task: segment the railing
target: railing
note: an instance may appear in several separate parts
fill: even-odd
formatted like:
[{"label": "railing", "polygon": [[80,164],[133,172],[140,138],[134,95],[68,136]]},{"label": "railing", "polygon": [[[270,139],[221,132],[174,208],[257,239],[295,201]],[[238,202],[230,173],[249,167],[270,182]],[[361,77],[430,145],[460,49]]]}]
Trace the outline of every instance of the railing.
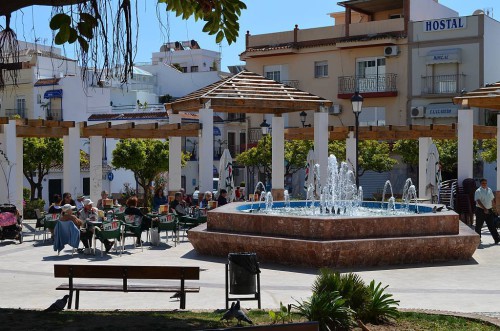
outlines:
[{"label": "railing", "polygon": [[22,118],[26,118],[27,110],[26,108],[22,109],[5,109],[5,116],[8,117],[20,116]]},{"label": "railing", "polygon": [[299,87],[299,81],[297,80],[283,80],[280,82],[287,86],[298,89]]},{"label": "railing", "polygon": [[262,140],[262,129],[260,128],[249,128],[248,131],[248,139],[249,143],[257,143],[261,138]]},{"label": "railing", "polygon": [[246,114],[230,113],[228,113],[227,116],[227,121],[236,122],[244,122],[246,118]]},{"label": "railing", "polygon": [[447,75],[425,76],[422,77],[422,89],[421,93],[424,95],[429,94],[456,94],[460,93],[465,86],[465,74],[454,74],[452,75]]},{"label": "railing", "polygon": [[62,115],[62,109],[51,109],[47,110],[47,115],[46,119],[49,120],[54,120],[61,121],[63,120]]},{"label": "railing", "polygon": [[397,74],[388,73],[390,74],[376,75],[354,76],[343,76],[339,77],[339,94],[353,93],[357,91],[361,93],[386,92],[393,92],[397,91]]}]

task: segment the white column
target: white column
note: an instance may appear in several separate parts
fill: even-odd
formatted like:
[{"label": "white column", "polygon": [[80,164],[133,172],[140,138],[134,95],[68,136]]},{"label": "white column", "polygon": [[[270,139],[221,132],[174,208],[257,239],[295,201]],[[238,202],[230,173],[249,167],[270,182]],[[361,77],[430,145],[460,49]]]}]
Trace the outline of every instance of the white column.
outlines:
[{"label": "white column", "polygon": [[353,172],[355,173],[356,169],[356,142],[355,135],[354,131],[348,132],[348,136],[346,140],[346,159],[347,163]]},{"label": "white column", "polygon": [[418,194],[419,198],[423,199],[427,198],[431,198],[431,193],[430,189],[426,194],[426,180],[427,176],[426,172],[427,168],[427,159],[428,155],[429,147],[432,143],[432,139],[427,137],[422,137],[418,139],[419,145],[419,153],[418,176]]},{"label": "white column", "polygon": [[103,189],[102,185],[103,179],[103,168],[102,164],[103,154],[103,138],[100,136],[91,136],[90,139],[90,200],[97,202],[97,200],[101,198],[101,192]]},{"label": "white column", "polygon": [[283,117],[272,116],[272,130],[272,179],[271,183],[273,192],[278,192],[273,194],[273,198],[283,196],[284,188],[284,131],[284,121]]},{"label": "white column", "polygon": [[[169,161],[168,184],[168,190],[172,196],[172,192],[178,192],[181,188],[181,156],[182,152],[181,143],[181,137],[169,137]],[[169,123],[172,124],[177,123],[181,123],[181,118],[180,114],[169,114]]]},{"label": "white column", "polygon": [[328,140],[329,136],[328,129],[328,113],[324,112],[314,112],[314,146],[316,161],[320,166],[320,182],[323,188],[325,185],[327,180],[328,154]]},{"label": "white column", "polygon": [[458,184],[461,186],[464,179],[473,177],[473,109],[459,109],[458,112]]},{"label": "white column", "polygon": [[212,191],[213,187],[213,110],[208,108],[199,109],[200,124],[202,124],[201,137],[199,143],[199,184],[200,192]]},{"label": "white column", "polygon": [[22,212],[23,208],[22,203],[23,174],[22,163],[23,152],[22,139],[16,137],[16,120],[10,120],[8,124],[3,125],[3,132],[0,136],[0,147],[3,151],[5,156],[0,156],[0,203],[10,203],[15,204],[18,209]]},{"label": "white column", "polygon": [[78,125],[76,127],[70,128],[68,135],[63,137],[64,150],[63,165],[63,193],[68,192],[75,196],[81,191],[80,166],[80,129]]}]

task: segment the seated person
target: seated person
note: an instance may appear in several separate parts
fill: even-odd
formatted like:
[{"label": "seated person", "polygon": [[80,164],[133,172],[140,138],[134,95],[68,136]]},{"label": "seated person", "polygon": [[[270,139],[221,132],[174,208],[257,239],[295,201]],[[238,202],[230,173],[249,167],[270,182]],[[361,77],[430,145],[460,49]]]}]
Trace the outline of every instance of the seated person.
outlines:
[{"label": "seated person", "polygon": [[194,192],[192,196],[192,202],[194,206],[197,206],[199,201],[199,188],[200,187],[196,186]]},{"label": "seated person", "polygon": [[104,189],[101,193],[101,200],[100,198],[97,202],[96,208],[97,206],[97,208],[102,210],[103,208],[103,199],[108,199],[108,192],[105,190]]},{"label": "seated person", "polygon": [[[93,203],[90,198],[83,201],[84,208],[79,212],[79,218],[85,222],[85,226],[87,231],[92,236],[95,232],[95,227],[91,224],[86,222],[87,220],[94,221],[98,221],[98,208],[93,207]],[[110,241],[106,238],[103,242],[107,253],[112,247],[115,241]]]},{"label": "seated person", "polygon": [[[141,232],[145,230],[148,230],[151,226],[151,218],[150,218],[143,214],[141,210],[137,207],[138,203],[138,201],[137,197],[133,196],[128,199],[126,203],[127,208],[125,209],[124,214],[127,215],[131,215],[140,216],[142,217],[141,228]],[[137,238],[136,245],[140,245],[141,243],[141,239],[140,234]]]},{"label": "seated person", "polygon": [[75,202],[72,198],[71,193],[65,192],[62,197],[62,201],[60,203],[61,206],[66,204],[70,204],[71,206],[75,206],[76,208],[76,204]]},{"label": "seated person", "polygon": [[154,212],[158,212],[159,208],[160,205],[164,205],[168,204],[168,200],[164,193],[163,187],[158,187],[160,188],[156,189],[153,199],[153,205],[152,209]]},{"label": "seated person", "polygon": [[60,195],[59,194],[55,194],[53,198],[53,203],[49,206],[48,213],[51,214],[60,214],[61,212],[61,203],[62,199]]},{"label": "seated person", "polygon": [[209,208],[209,203],[212,199],[212,192],[210,191],[206,191],[203,198],[200,202],[199,208]]},{"label": "seated person", "polygon": [[77,200],[75,202],[77,212],[78,211],[80,211],[83,207],[83,202],[85,198],[85,196],[81,194],[77,196]]},{"label": "seated person", "polygon": [[92,234],[85,229],[81,229],[83,222],[73,214],[73,210],[75,207],[69,204],[64,204],[66,205],[61,206],[61,216],[59,220],[60,221],[64,222],[68,221],[72,221],[80,230],[80,239],[83,244],[85,248],[84,253],[87,254],[91,254],[90,250],[92,241]]},{"label": "seated person", "polygon": [[183,216],[187,215],[187,212],[185,208],[187,207],[185,201],[182,200],[182,193],[180,192],[176,192],[174,196],[175,197],[173,201],[171,202],[169,207],[172,212],[176,211],[177,215]]},{"label": "seated person", "polygon": [[228,203],[227,198],[227,190],[223,189],[221,189],[217,200],[218,204],[218,206],[222,206]]},{"label": "seated person", "polygon": [[183,188],[181,188],[180,191],[182,194],[182,200],[185,202],[186,206],[191,206],[192,204],[192,198],[185,193],[185,189]]}]

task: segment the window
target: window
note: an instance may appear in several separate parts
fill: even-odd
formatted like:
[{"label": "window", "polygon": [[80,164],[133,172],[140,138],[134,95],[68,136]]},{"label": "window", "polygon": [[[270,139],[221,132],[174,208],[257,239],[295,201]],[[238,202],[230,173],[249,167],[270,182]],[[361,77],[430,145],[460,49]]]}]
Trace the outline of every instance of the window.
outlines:
[{"label": "window", "polygon": [[198,66],[191,66],[191,72],[198,72],[199,71]]},{"label": "window", "polygon": [[326,77],[328,76],[328,62],[326,61],[318,61],[320,62],[315,62],[315,78]]},{"label": "window", "polygon": [[26,101],[25,97],[18,97],[16,101],[16,114],[22,117],[23,118],[25,118],[26,105]]},{"label": "window", "polygon": [[359,120],[360,126],[384,126],[385,124],[385,107],[363,107],[362,111],[359,116]]},{"label": "window", "polygon": [[267,71],[269,72],[265,72],[265,74],[266,78],[274,80],[278,82],[280,82],[280,71]]},{"label": "window", "polygon": [[187,67],[181,67],[181,71],[184,73],[187,73]]}]

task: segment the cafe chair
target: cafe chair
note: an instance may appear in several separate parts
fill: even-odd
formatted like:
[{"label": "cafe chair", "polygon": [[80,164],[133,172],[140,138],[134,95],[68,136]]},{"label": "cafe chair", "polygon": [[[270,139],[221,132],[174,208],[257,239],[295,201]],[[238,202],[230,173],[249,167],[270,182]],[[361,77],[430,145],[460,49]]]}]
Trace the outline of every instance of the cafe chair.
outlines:
[{"label": "cafe chair", "polygon": [[[115,240],[114,247],[116,253],[118,249],[117,244],[119,241],[121,244],[120,255],[121,257],[124,249],[123,242],[121,239],[122,231],[122,225],[120,221],[116,220],[109,222],[104,222],[102,230],[96,226],[95,233],[95,237],[101,241],[101,258],[105,250],[103,240]],[[94,241],[94,255],[96,254],[95,245]]]},{"label": "cafe chair", "polygon": [[143,247],[142,242],[140,239],[142,235],[142,230],[141,226],[142,220],[142,216],[134,215],[124,215],[125,222],[124,225],[122,233],[122,245],[124,248],[126,237],[130,237],[139,238],[140,241],[141,251],[143,251]]},{"label": "cafe chair", "polygon": [[54,229],[54,238],[53,249],[58,252],[58,256],[63,249],[64,249],[65,245],[69,245],[73,248],[72,255],[74,254],[79,245],[80,239],[80,231],[76,225],[71,221],[56,221]]},{"label": "cafe chair", "polygon": [[44,232],[44,243],[46,240],[48,232],[50,235],[51,231],[49,230],[54,230],[58,220],[59,220],[60,216],[60,214],[46,214],[43,222]]},{"label": "cafe chair", "polygon": [[37,234],[37,230],[40,231],[45,228],[44,227],[45,215],[39,209],[35,209],[34,212],[35,212],[36,220],[36,224],[34,228],[34,237],[33,239],[34,241]]},{"label": "cafe chair", "polygon": [[172,236],[174,243],[174,247],[179,242],[179,238],[178,233],[179,235],[177,219],[174,214],[165,214],[167,215],[163,215],[159,216],[158,221],[158,231],[160,232],[164,230],[166,233],[166,242],[168,245],[168,231],[172,231]]}]

